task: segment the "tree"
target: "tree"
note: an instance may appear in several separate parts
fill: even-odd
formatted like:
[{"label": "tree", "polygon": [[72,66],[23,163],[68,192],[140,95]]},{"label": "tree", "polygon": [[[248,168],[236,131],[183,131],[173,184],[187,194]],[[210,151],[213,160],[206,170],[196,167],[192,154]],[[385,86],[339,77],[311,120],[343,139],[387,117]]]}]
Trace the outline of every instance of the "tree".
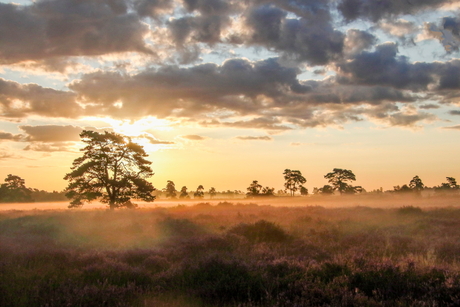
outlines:
[{"label": "tree", "polygon": [[264,188],[262,188],[262,193],[261,195],[270,197],[274,196],[274,190],[276,189],[272,188],[269,188],[268,186]]},{"label": "tree", "polygon": [[16,175],[8,174],[4,181],[6,182],[0,186],[0,202],[28,202],[32,201],[32,190],[25,186],[25,180],[20,177]]},{"label": "tree", "polygon": [[175,188],[175,185],[173,181],[169,180],[167,181],[166,192],[166,197],[172,198],[176,198],[177,192]]},{"label": "tree", "polygon": [[254,197],[260,194],[260,193],[262,189],[262,185],[259,184],[257,180],[254,180],[247,189],[248,192],[245,194],[249,197]]},{"label": "tree", "polygon": [[458,191],[460,187],[457,183],[455,178],[451,177],[446,177],[447,181],[447,183],[442,183],[440,186],[436,187],[435,186],[435,191],[438,192],[456,192]]},{"label": "tree", "polygon": [[203,198],[204,196],[204,187],[201,185],[200,184],[197,188],[197,189],[194,194],[194,197],[197,198]]},{"label": "tree", "polygon": [[211,199],[215,197],[216,193],[217,193],[215,188],[213,187],[211,187],[208,193],[209,193]]},{"label": "tree", "polygon": [[411,180],[409,184],[409,188],[415,192],[415,193],[420,194],[421,192],[425,187],[425,186],[422,181],[419,177],[420,176],[414,176],[412,180]]},{"label": "tree", "polygon": [[184,185],[181,189],[180,193],[179,198],[190,198],[190,197],[187,192],[187,187],[185,186]]},{"label": "tree", "polygon": [[299,170],[295,170],[285,169],[284,173],[285,184],[284,184],[286,191],[289,190],[291,194],[291,196],[294,196],[294,193],[298,190],[300,186],[306,182],[306,179],[304,178]]},{"label": "tree", "polygon": [[308,195],[308,189],[303,186],[300,186],[300,193],[303,197],[304,196]]},{"label": "tree", "polygon": [[356,179],[354,173],[350,170],[335,168],[334,168],[332,172],[329,173],[324,176],[325,179],[328,179],[328,182],[332,185],[333,189],[339,191],[341,195],[342,194],[350,191],[350,189],[351,185],[347,182],[351,181],[355,181]]},{"label": "tree", "polygon": [[130,138],[111,132],[100,133],[93,131],[84,130],[80,135],[83,142],[87,144],[85,148],[81,149],[83,156],[74,160],[71,170],[64,178],[70,182],[65,190],[67,196],[71,201],[69,208],[80,207],[86,202],[90,202],[97,199],[109,205],[110,209],[131,205],[130,199],[138,199],[149,202],[154,201],[155,197],[152,193],[155,189],[151,183],[146,180],[154,174],[150,166],[151,162],[145,159],[147,155],[142,146],[132,142]]},{"label": "tree", "polygon": [[321,188],[315,188],[313,192],[315,194],[327,195],[331,195],[334,194],[334,188],[330,185],[325,185]]}]

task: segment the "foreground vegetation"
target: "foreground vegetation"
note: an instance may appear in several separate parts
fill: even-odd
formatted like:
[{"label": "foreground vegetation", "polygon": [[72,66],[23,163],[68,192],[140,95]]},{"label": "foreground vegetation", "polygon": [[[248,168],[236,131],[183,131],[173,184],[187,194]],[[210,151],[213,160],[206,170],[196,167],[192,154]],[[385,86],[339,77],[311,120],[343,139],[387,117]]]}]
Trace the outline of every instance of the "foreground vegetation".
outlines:
[{"label": "foreground vegetation", "polygon": [[364,207],[338,208],[326,208],[318,206],[298,207],[276,207],[222,202],[215,206],[204,203],[193,206],[112,211],[108,210],[66,211],[12,211],[0,213],[0,306],[7,306],[457,306],[460,302],[460,208],[431,208],[406,206],[387,209]]}]

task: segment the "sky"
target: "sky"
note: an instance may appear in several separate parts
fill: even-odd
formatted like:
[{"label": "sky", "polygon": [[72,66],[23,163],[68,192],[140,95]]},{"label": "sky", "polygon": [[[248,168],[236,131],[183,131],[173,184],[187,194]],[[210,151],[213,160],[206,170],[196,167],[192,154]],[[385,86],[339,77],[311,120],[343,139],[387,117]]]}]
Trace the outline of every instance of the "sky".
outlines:
[{"label": "sky", "polygon": [[328,183],[323,177],[335,168],[352,169],[357,179],[355,183],[370,191],[381,187],[385,190],[408,183],[417,174],[427,186],[441,185],[446,176],[460,178],[460,2],[455,0],[181,0],[60,0],[16,1],[0,0],[0,180],[10,174],[21,176],[29,187],[51,191],[64,189],[68,183],[62,178],[69,172],[73,160],[81,155],[80,133],[84,130],[112,131],[130,136],[147,150],[155,174],[150,180],[158,190],[164,188],[168,179],[174,181],[178,190],[184,185],[193,191],[198,185],[219,190],[245,190],[254,179],[262,185],[282,189],[284,169],[300,170],[307,180],[305,186],[310,190]]}]

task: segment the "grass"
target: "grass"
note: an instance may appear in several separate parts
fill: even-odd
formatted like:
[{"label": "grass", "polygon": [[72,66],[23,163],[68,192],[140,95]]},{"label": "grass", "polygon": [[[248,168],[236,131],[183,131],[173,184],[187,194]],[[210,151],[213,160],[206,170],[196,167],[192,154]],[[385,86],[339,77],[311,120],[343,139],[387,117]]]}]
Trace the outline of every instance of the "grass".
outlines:
[{"label": "grass", "polygon": [[457,306],[460,302],[460,208],[422,208],[413,205],[385,209],[360,206],[328,209],[318,206],[296,207],[277,207],[226,203],[216,205],[204,204],[166,208],[126,210],[11,211],[0,213],[0,306],[362,306]]}]

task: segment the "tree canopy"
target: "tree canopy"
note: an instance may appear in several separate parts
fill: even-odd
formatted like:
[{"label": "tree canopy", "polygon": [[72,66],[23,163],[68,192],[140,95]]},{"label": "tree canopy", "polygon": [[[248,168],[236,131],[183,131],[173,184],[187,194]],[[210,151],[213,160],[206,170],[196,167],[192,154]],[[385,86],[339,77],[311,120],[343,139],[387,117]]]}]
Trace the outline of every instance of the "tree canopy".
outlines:
[{"label": "tree canopy", "polygon": [[333,189],[338,191],[342,194],[346,193],[350,193],[352,194],[358,192],[363,189],[359,186],[353,187],[349,182],[357,180],[355,174],[351,170],[335,168],[334,167],[333,171],[325,175],[324,178],[329,180],[327,181],[332,185]]},{"label": "tree canopy", "polygon": [[302,175],[302,174],[299,170],[295,170],[285,169],[284,173],[283,173],[285,181],[284,185],[287,192],[289,190],[291,194],[291,196],[294,196],[294,194],[301,186],[303,184],[307,181],[306,180]]},{"label": "tree canopy", "polygon": [[152,193],[155,189],[151,183],[146,180],[154,174],[150,166],[151,162],[145,159],[147,155],[142,146],[135,143],[129,138],[112,132],[99,133],[94,131],[85,130],[79,135],[86,146],[81,150],[84,155],[74,160],[71,171],[63,178],[69,181],[66,191],[66,196],[72,200],[69,207],[80,207],[86,202],[98,200],[109,205],[110,209],[131,205],[130,199],[137,199],[149,202],[154,201],[155,197]]}]

